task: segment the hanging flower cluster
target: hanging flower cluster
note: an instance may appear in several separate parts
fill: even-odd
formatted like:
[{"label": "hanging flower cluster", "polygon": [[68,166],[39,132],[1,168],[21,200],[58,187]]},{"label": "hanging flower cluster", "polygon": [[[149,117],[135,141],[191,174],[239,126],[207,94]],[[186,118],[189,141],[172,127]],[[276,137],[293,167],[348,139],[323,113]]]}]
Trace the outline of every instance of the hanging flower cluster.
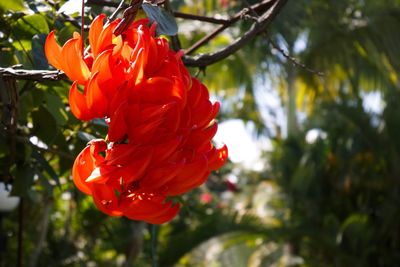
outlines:
[{"label": "hanging flower cluster", "polygon": [[171,50],[166,39],[155,37],[155,24],[148,28],[148,20],[140,20],[134,23],[120,35],[116,36],[112,33],[119,22],[118,19],[103,27],[105,15],[99,15],[91,24],[89,32],[89,49],[84,53],[82,43],[82,37],[77,33],[61,47],[56,43],[54,31],[48,35],[45,46],[46,57],[51,65],[63,71],[73,82],[69,95],[69,102],[72,113],[79,119],[84,121],[96,118],[105,118],[109,126],[106,140],[99,139],[91,141],[76,158],[72,172],[74,182],[80,191],[92,196],[98,209],[111,216],[125,216],[131,219],[160,224],[170,220],[176,215],[179,209],[179,204],[173,204],[169,197],[181,195],[204,183],[211,171],[219,169],[227,160],[227,147],[216,148],[211,141],[217,130],[215,119],[220,107],[218,103],[210,103],[208,89],[196,79],[191,77],[181,61],[181,54]]}]

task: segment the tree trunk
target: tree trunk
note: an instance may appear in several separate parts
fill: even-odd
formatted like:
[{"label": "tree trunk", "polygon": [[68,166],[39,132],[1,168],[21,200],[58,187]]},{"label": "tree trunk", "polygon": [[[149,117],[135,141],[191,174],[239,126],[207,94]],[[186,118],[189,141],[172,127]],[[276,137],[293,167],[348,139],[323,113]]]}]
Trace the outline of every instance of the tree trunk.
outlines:
[{"label": "tree trunk", "polygon": [[44,247],[47,235],[50,216],[50,213],[54,203],[54,201],[52,198],[48,198],[43,210],[43,215],[41,223],[40,223],[38,231],[39,231],[39,237],[34,250],[32,254],[31,255],[29,263],[29,267],[36,267],[38,259]]},{"label": "tree trunk", "polygon": [[145,225],[145,223],[141,221],[132,221],[130,222],[131,226],[131,241],[128,248],[126,255],[126,260],[122,267],[125,267],[133,266],[134,262],[142,250],[143,244],[143,232]]}]

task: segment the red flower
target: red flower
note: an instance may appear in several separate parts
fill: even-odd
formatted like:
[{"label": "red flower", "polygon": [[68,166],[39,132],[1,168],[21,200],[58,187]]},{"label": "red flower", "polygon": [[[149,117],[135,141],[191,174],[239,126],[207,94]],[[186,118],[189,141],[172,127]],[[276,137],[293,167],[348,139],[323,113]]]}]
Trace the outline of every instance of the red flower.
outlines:
[{"label": "red flower", "polygon": [[[53,31],[47,38],[45,50],[50,63],[54,66],[63,70],[74,82],[70,90],[69,99],[71,110],[82,121],[104,116],[109,125],[107,142],[101,139],[90,142],[75,160],[72,173],[74,182],[81,191],[92,196],[97,207],[103,212],[111,216],[125,216],[131,219],[145,221],[157,224],[171,220],[178,213],[179,205],[175,205],[167,198],[179,195],[189,191],[205,182],[211,171],[219,169],[227,160],[227,147],[217,148],[211,142],[217,130],[216,116],[219,111],[219,103],[210,103],[208,89],[196,79],[190,77],[178,54],[170,50],[166,39],[154,37],[155,27],[146,28],[147,20],[139,20],[119,36],[115,36],[112,32],[118,22],[103,26],[104,15],[100,15],[93,21],[89,34],[90,51],[83,57],[80,34],[75,34],[62,48],[56,43]],[[79,92],[78,83],[84,86],[83,93]]]},{"label": "red flower", "polygon": [[[109,105],[113,102],[119,103],[122,99],[114,99],[121,86],[131,87],[150,78],[158,77],[168,79],[173,83],[178,82],[187,89],[190,85],[190,76],[179,58],[181,54],[177,54],[170,50],[166,39],[155,37],[155,25],[151,28],[145,27],[149,20],[139,20],[121,35],[116,36],[112,33],[119,21],[114,21],[106,26],[103,26],[105,15],[100,15],[92,22],[89,32],[89,42],[90,48],[88,53],[84,55],[82,49],[82,37],[75,31],[73,38],[69,40],[61,47],[56,43],[54,30],[48,35],[45,45],[45,54],[50,64],[59,69],[63,70],[68,77],[74,81],[70,91],[69,98],[72,113],[80,120],[89,120],[96,118],[109,117],[115,110]],[[78,85],[83,85],[83,93],[79,92]]]}]

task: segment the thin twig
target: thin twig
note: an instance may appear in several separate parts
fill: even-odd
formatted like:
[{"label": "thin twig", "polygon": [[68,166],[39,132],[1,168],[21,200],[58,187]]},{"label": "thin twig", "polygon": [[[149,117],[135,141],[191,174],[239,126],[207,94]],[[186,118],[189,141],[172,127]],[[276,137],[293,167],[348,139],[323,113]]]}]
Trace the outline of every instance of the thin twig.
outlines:
[{"label": "thin twig", "polygon": [[[114,7],[116,8],[120,5],[112,1],[108,0],[87,0],[86,4],[87,3],[89,5],[96,5],[101,6]],[[159,0],[155,2],[157,3],[155,4],[159,5],[163,5],[165,1],[163,0]],[[123,8],[126,8],[130,5],[125,4],[124,3]]]},{"label": "thin twig", "polygon": [[65,159],[73,160],[75,159],[73,155],[67,152],[62,151],[48,147],[44,148],[46,147],[39,146],[31,142],[28,137],[21,136],[17,136],[15,137],[18,142],[24,143],[29,145],[33,147],[32,148],[42,152],[44,153],[48,153],[59,156]]},{"label": "thin twig", "polygon": [[[85,26],[84,19],[84,12],[85,4],[85,0],[82,0],[81,15],[81,41],[82,39],[81,44],[81,50],[83,54],[84,52],[84,42],[85,38],[84,34],[85,36],[84,27]],[[82,57],[84,56],[82,53]]]},{"label": "thin twig", "polygon": [[[256,9],[253,5],[252,8],[255,10],[261,6],[268,9],[268,11],[258,18],[258,19],[245,34],[236,40],[231,44],[216,52],[198,55],[192,57],[187,55],[182,58],[186,66],[193,67],[205,67],[215,63],[233,54],[267,28],[286,3],[288,0],[269,0],[257,4]],[[28,70],[9,68],[0,68],[0,77],[13,77],[17,79],[41,81],[57,81],[66,79],[65,74],[59,71],[37,70]],[[272,4],[267,6],[266,3]]]},{"label": "thin twig", "polygon": [[[74,26],[80,29],[82,28],[82,24],[76,19],[75,19],[72,17],[62,12],[60,15],[62,16],[65,21],[69,22]],[[85,31],[89,30],[89,26],[88,25],[84,25],[83,27]]]},{"label": "thin twig", "polygon": [[107,25],[113,21],[114,20],[115,20],[119,13],[125,8],[126,8],[124,4],[124,0],[121,0],[118,6],[115,11],[111,14],[112,15],[108,17],[106,24]]},{"label": "thin twig", "polygon": [[280,47],[272,40],[270,36],[266,35],[267,37],[268,42],[270,43],[272,47],[281,53],[285,58],[291,62],[296,66],[298,66],[313,74],[323,77],[324,75],[324,73],[320,71],[315,70],[308,67],[308,66],[301,62],[297,59],[293,57],[287,52]]},{"label": "thin twig", "polygon": [[[190,20],[194,20],[206,22],[216,24],[225,24],[230,22],[230,19],[217,18],[192,14],[176,11],[172,11],[172,13],[176,18],[180,18]],[[118,5],[114,2],[106,0],[88,0],[86,4],[92,5],[105,6],[119,8],[117,7],[121,6],[121,10],[129,7],[129,5],[123,3],[123,1],[122,0],[122,4]],[[262,2],[254,5],[254,8],[259,9],[263,7],[264,7],[266,1]],[[161,0],[157,1],[157,5],[165,5],[166,1],[163,0],[159,1]]]},{"label": "thin twig", "polygon": [[266,29],[270,24],[283,7],[286,4],[287,0],[275,0],[271,8],[257,19],[257,22],[253,23],[250,29],[239,38],[235,40],[232,44],[218,51],[212,53],[206,54],[202,54],[194,57],[184,56],[183,60],[186,66],[195,67],[204,67],[215,63],[233,54],[246,44],[253,39],[259,34],[266,30]]},{"label": "thin twig", "polygon": [[194,20],[211,23],[216,24],[226,24],[230,22],[230,20],[228,19],[223,19],[205,16],[196,15],[192,14],[185,13],[177,11],[176,11],[172,14],[177,18],[187,19],[190,20]]},{"label": "thin twig", "polygon": [[[187,55],[191,54],[197,50],[199,48],[207,43],[220,33],[241,19],[249,12],[249,8],[244,8],[238,12],[232,17],[229,19],[223,24],[218,27],[213,31],[204,37],[194,44],[189,48],[184,51]],[[276,2],[280,2],[277,0],[265,0],[260,3],[258,3],[252,6],[251,7],[252,10],[258,10],[261,12],[268,12],[268,11]]]},{"label": "thin twig", "polygon": [[125,10],[123,14],[123,17],[119,23],[114,30],[114,33],[115,35],[119,35],[126,30],[129,26],[134,20],[138,11],[139,8],[141,7],[143,0],[132,0],[130,6],[126,9]]},{"label": "thin twig", "polygon": [[[273,48],[280,52],[285,58],[291,62],[296,66],[300,67],[313,74],[315,74],[319,76],[324,76],[323,72],[312,69],[307,66],[299,61],[299,60],[289,55],[289,53],[285,51],[275,43],[269,35],[265,32],[264,33],[264,34],[269,42]],[[257,18],[256,19],[260,16],[259,15],[256,10],[253,9],[250,5],[247,0],[242,0],[253,15],[251,19]]]},{"label": "thin twig", "polygon": [[[87,4],[90,5],[95,5],[104,6],[113,7],[117,8],[119,5],[119,4],[112,1],[106,0],[87,0]],[[128,6],[127,4],[126,7]]]}]

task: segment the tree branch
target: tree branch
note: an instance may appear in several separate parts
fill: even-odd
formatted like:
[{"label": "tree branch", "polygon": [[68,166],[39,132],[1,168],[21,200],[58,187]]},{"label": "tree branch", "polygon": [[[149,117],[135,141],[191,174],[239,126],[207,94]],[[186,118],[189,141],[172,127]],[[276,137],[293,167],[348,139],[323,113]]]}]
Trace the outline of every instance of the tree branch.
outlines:
[{"label": "tree branch", "polygon": [[[184,56],[183,59],[184,64],[189,67],[205,67],[224,59],[233,54],[266,29],[287,2],[287,0],[265,0],[251,7],[253,11],[262,12],[266,9],[267,11],[257,18],[251,27],[244,35],[237,39],[231,44],[218,51],[212,53],[202,54],[195,56]],[[47,81],[52,81],[67,80],[66,76],[63,72],[46,70],[26,70],[9,67],[7,68],[0,68],[0,78],[5,77],[11,77],[22,80]],[[231,18],[227,24],[223,24],[214,31],[214,34],[221,27],[228,27],[237,21],[250,10],[246,8]],[[105,2],[107,5],[111,5],[113,2],[105,0],[88,0],[92,5],[94,1],[96,4]],[[207,41],[202,41],[203,46]]]},{"label": "tree branch", "polygon": [[193,57],[187,56],[183,57],[184,65],[192,67],[204,67],[215,63],[233,54],[254,38],[265,30],[287,2],[287,0],[271,0],[267,2],[273,2],[271,8],[257,19],[257,20],[245,34],[226,47],[218,51],[211,53],[198,55]]},{"label": "tree branch", "polygon": [[112,32],[116,35],[119,35],[126,30],[129,26],[134,20],[136,16],[138,9],[141,7],[143,0],[131,0],[131,4],[130,5],[123,13],[123,17],[119,23],[114,30],[114,32]]},{"label": "tree branch", "polygon": [[53,81],[66,80],[67,78],[64,73],[57,70],[53,71],[47,70],[35,70],[17,69],[10,67],[6,68],[0,68],[0,77],[10,77],[22,80],[44,81]]},{"label": "tree branch", "polygon": [[191,14],[181,12],[177,11],[174,11],[173,14],[176,18],[180,18],[184,19],[201,21],[216,24],[226,24],[230,22],[230,19],[222,19],[211,17],[204,16]]},{"label": "tree branch", "polygon": [[[248,8],[244,8],[229,19],[223,24],[217,28],[212,32],[201,39],[185,51],[186,54],[191,54],[196,50],[208,42],[220,33],[235,23],[245,16],[250,11]],[[251,6],[251,10],[257,10],[261,12],[263,12],[270,9],[270,7],[277,1],[271,0],[265,0],[260,3]]]}]

